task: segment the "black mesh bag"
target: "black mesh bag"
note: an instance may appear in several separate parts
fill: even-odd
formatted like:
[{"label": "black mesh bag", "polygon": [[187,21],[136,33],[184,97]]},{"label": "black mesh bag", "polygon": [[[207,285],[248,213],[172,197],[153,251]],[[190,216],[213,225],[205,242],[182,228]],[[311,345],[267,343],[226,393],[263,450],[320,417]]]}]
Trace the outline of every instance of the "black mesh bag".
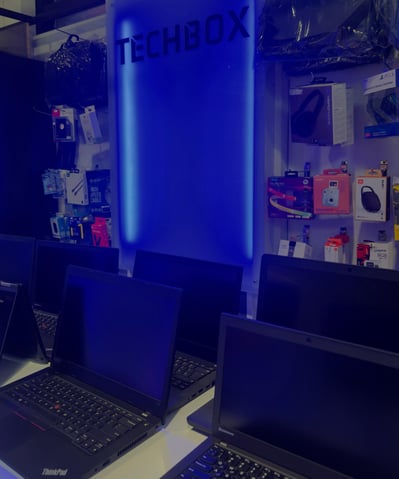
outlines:
[{"label": "black mesh bag", "polygon": [[107,104],[106,59],[106,44],[96,41],[80,40],[78,36],[72,34],[62,46],[50,56],[46,63],[45,73],[46,99],[49,105],[67,105],[71,107],[80,108],[93,104],[98,106]]}]

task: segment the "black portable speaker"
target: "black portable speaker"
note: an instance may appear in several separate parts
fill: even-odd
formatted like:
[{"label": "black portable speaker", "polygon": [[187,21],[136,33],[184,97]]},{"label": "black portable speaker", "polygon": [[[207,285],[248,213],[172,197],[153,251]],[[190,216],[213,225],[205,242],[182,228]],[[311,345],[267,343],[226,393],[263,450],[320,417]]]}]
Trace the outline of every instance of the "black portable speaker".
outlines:
[{"label": "black portable speaker", "polygon": [[381,208],[381,202],[378,196],[373,189],[373,188],[367,185],[363,185],[361,189],[361,199],[363,208],[367,211],[373,213],[378,212]]}]

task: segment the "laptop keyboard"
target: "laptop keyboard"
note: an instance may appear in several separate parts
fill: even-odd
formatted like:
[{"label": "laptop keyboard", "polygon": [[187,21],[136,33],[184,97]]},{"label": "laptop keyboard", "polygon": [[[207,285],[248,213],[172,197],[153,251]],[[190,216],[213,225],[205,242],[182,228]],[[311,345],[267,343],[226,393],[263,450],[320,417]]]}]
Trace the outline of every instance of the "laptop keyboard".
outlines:
[{"label": "laptop keyboard", "polygon": [[185,389],[198,380],[216,370],[216,366],[214,365],[200,362],[182,355],[177,354],[175,358],[172,377],[172,385],[182,390]]},{"label": "laptop keyboard", "polygon": [[55,336],[55,334],[57,323],[57,316],[53,314],[42,311],[35,310],[34,313],[39,330],[40,331],[50,336]]},{"label": "laptop keyboard", "polygon": [[294,479],[294,477],[278,471],[235,453],[218,445],[213,445],[204,453],[200,456],[182,473],[177,476],[176,479],[204,479],[220,477],[220,478],[241,479]]},{"label": "laptop keyboard", "polygon": [[57,376],[46,374],[21,383],[6,391],[8,397],[19,404],[36,410],[50,420],[54,427],[69,437],[74,444],[90,454],[94,454],[133,429],[140,423],[146,424],[146,413],[138,415],[124,409]]}]

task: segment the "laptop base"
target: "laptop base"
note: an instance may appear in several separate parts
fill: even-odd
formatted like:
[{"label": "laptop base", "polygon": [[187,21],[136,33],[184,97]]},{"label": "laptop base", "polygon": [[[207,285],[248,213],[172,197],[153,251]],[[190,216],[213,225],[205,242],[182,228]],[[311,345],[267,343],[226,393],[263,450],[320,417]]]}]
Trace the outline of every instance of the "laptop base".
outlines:
[{"label": "laptop base", "polygon": [[212,422],[213,414],[214,400],[212,399],[206,403],[188,416],[187,417],[187,422],[192,428],[201,433],[208,435],[210,435],[212,431]]}]

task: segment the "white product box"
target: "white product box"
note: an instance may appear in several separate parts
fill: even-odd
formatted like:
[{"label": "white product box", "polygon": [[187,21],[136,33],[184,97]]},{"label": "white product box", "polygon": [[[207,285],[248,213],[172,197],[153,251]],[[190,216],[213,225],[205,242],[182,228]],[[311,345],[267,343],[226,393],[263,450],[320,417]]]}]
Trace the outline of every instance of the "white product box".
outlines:
[{"label": "white product box", "polygon": [[65,179],[66,191],[66,199],[67,203],[71,204],[82,205],[88,205],[89,203],[87,181],[85,172],[68,172]]},{"label": "white product box", "polygon": [[365,266],[371,266],[380,268],[391,269],[394,267],[394,252],[393,245],[388,242],[370,242],[370,254],[369,259],[365,262]]},{"label": "white product box", "polygon": [[301,242],[289,240],[280,240],[279,246],[278,255],[283,256],[288,256],[300,258],[311,258],[312,252],[312,248],[309,244]]},{"label": "white product box", "polygon": [[369,221],[383,222],[388,220],[390,211],[389,206],[390,178],[386,177],[358,176],[355,181],[355,213],[354,217],[358,220]]}]

